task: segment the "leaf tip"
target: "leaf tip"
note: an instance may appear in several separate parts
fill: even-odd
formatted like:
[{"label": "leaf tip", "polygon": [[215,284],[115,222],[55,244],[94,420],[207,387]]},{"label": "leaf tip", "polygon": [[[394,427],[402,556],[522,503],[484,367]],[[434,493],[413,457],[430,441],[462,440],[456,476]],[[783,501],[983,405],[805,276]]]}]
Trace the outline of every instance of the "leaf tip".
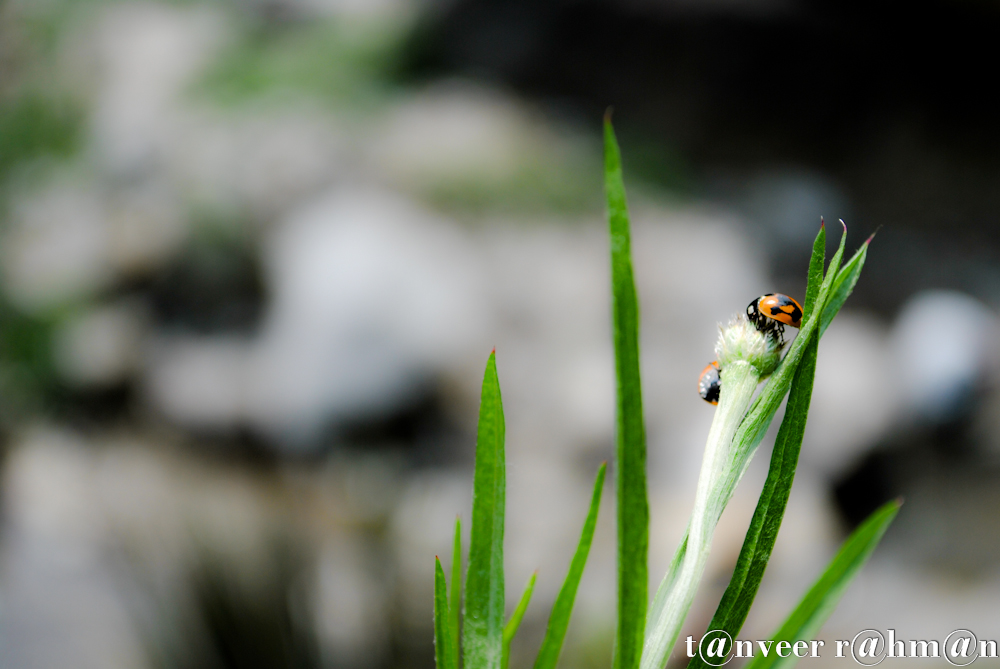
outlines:
[{"label": "leaf tip", "polygon": [[883,226],[879,225],[866,240],[864,243],[865,246],[869,245],[870,243],[877,234],[881,228]]},{"label": "leaf tip", "polygon": [[821,230],[824,229],[825,229],[825,220],[823,216],[821,216]]},{"label": "leaf tip", "polygon": [[605,111],[604,116],[604,124],[610,124],[611,122],[614,110],[614,106],[608,106]]},{"label": "leaf tip", "polygon": [[843,233],[846,234],[847,232],[847,227],[845,222],[843,219],[839,219],[839,221],[842,225],[843,227]]}]

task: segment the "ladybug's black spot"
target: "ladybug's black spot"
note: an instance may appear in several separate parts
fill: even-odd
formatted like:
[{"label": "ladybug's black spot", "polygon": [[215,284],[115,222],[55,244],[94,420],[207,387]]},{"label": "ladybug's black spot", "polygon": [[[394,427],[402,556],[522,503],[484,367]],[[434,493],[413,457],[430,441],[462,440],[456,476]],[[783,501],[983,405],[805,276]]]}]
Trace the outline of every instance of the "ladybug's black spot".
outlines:
[{"label": "ladybug's black spot", "polygon": [[706,401],[713,404],[717,404],[719,400],[721,389],[720,384],[712,384],[705,392],[701,394],[702,398]]}]

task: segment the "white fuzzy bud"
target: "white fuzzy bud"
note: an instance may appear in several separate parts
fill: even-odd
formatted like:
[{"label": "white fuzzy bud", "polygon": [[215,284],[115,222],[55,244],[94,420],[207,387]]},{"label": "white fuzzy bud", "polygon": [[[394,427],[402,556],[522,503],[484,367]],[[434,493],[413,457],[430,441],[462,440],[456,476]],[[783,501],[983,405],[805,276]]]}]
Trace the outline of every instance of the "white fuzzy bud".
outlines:
[{"label": "white fuzzy bud", "polygon": [[762,378],[770,375],[777,366],[780,356],[780,348],[774,337],[760,333],[743,315],[736,315],[725,328],[720,325],[720,334],[715,349],[720,369],[724,370],[730,364],[737,361],[745,361],[754,366]]}]

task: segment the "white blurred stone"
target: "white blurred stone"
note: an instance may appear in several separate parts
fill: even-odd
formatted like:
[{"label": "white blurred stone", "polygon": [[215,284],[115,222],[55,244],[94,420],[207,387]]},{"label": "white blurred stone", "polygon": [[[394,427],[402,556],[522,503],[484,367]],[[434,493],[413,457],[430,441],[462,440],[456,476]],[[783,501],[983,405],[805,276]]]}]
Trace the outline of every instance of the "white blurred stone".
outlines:
[{"label": "white blurred stone", "polygon": [[125,381],[136,368],[140,358],[140,342],[144,327],[143,314],[136,304],[129,303],[117,303],[90,309],[61,325],[54,335],[54,357],[61,375],[73,385],[85,387],[104,387]]},{"label": "white blurred stone", "polygon": [[77,545],[93,540],[102,530],[101,520],[95,509],[95,499],[88,481],[92,473],[92,463],[85,450],[86,444],[79,436],[67,431],[45,427],[38,427],[28,431],[10,452],[4,473],[4,504],[8,517],[19,530],[50,540],[67,540]]},{"label": "white blurred stone", "polygon": [[96,29],[97,92],[91,119],[94,143],[100,157],[111,172],[122,175],[155,166],[173,138],[177,105],[185,89],[225,40],[225,23],[219,13],[207,7],[181,8],[150,2],[141,2],[109,6]]},{"label": "white blurred stone", "polygon": [[331,665],[356,667],[371,666],[383,658],[388,649],[387,602],[385,581],[372,568],[372,563],[364,544],[347,536],[339,536],[323,544],[319,554],[315,596],[316,603],[317,629]]},{"label": "white blurred stone", "polygon": [[408,98],[390,113],[371,140],[373,161],[378,170],[403,184],[426,188],[457,184],[492,184],[510,178],[553,143],[552,138],[516,101],[492,90],[458,82],[434,85],[418,95]]},{"label": "white blurred stone", "polygon": [[[382,561],[371,561],[365,541],[353,527],[357,521],[343,504],[345,477],[356,469],[346,462],[340,478],[327,476],[312,467],[299,469],[293,478],[276,471],[271,477],[224,461],[196,458],[165,443],[127,436],[87,438],[64,428],[39,426],[13,436],[7,448],[3,475],[4,541],[0,543],[0,591],[3,595],[0,659],[2,666],[80,667],[84,669],[119,669],[147,667],[150,626],[166,626],[168,639],[174,623],[199,625],[188,609],[191,567],[210,559],[225,567],[227,583],[251,595],[274,575],[274,538],[290,541],[295,548],[321,547],[313,589],[320,634],[336,661],[363,665],[386,649],[388,580],[379,579]],[[366,482],[375,492],[376,477],[366,476]],[[449,511],[441,517],[446,525],[453,517]]]},{"label": "white blurred stone", "polygon": [[186,110],[178,124],[175,141],[165,148],[165,156],[171,177],[192,200],[202,205],[228,210],[246,209],[265,219],[278,215],[287,207],[297,205],[302,198],[330,185],[345,169],[346,138],[331,116],[316,109],[298,107],[220,112]]},{"label": "white blurred stone", "polygon": [[952,291],[935,290],[918,293],[905,304],[893,327],[890,342],[894,365],[894,380],[904,407],[909,415],[921,421],[936,422],[949,419],[997,362],[998,319],[995,313],[979,301],[965,294]]},{"label": "white blurred stone", "polygon": [[901,395],[885,327],[871,316],[849,311],[842,311],[824,334],[820,345],[809,417],[800,458],[801,463],[832,477],[839,474],[890,429],[900,407]]},{"label": "white blurred stone", "polygon": [[455,518],[462,516],[463,546],[467,556],[469,543],[471,498],[472,491],[471,472],[425,471],[412,478],[403,490],[388,528],[389,544],[395,568],[396,610],[402,626],[409,634],[425,634],[433,628],[433,618],[428,613],[428,603],[433,601],[434,583],[434,556],[440,556],[445,573],[450,575]]},{"label": "white blurred stone", "polygon": [[162,185],[144,184],[115,192],[107,198],[107,235],[109,263],[119,275],[148,275],[170,259],[178,250],[188,237],[189,229],[183,214],[179,195]]},{"label": "white blurred stone", "polygon": [[115,579],[112,563],[102,552],[109,525],[102,506],[100,489],[95,484],[96,459],[93,446],[73,431],[40,425],[15,436],[8,446],[2,484],[4,508],[4,540],[0,545],[0,590],[3,594],[3,624],[0,628],[0,664],[6,667],[49,666],[72,666],[84,669],[121,669],[145,667],[147,658]]},{"label": "white blurred stone", "polygon": [[86,296],[107,284],[111,277],[108,253],[108,232],[106,226],[106,209],[99,193],[85,185],[57,181],[39,192],[15,202],[10,222],[1,240],[3,288],[9,298],[20,307],[30,310],[46,309],[72,299]]},{"label": "white blurred stone", "polygon": [[416,16],[420,4],[412,0],[285,0],[291,7],[317,16],[332,17],[342,21],[363,22],[398,22],[401,17],[411,18]]},{"label": "white blurred stone", "polygon": [[170,420],[187,427],[217,431],[226,431],[238,426],[245,417],[245,401],[244,396],[248,375],[249,349],[247,341],[236,337],[177,337],[155,342],[151,347],[147,360],[144,382],[147,399]]},{"label": "white blurred stone", "polygon": [[307,438],[329,421],[390,408],[409,395],[420,383],[464,361],[470,350],[486,350],[482,332],[489,313],[482,299],[483,277],[476,250],[458,228],[390,192],[364,189],[340,189],[299,209],[283,224],[275,228],[264,250],[271,298],[259,339],[255,343],[247,389],[247,409],[252,423],[265,431],[294,439]]},{"label": "white blurred stone", "polygon": [[142,184],[108,193],[98,185],[58,175],[40,189],[15,197],[11,222],[2,239],[4,290],[15,303],[28,310],[42,310],[69,301],[88,297],[110,284],[119,276],[147,274],[171,257],[186,238],[188,230],[175,195],[154,186]]},{"label": "white blurred stone", "polygon": [[296,211],[286,222],[273,228],[264,249],[270,301],[259,335],[243,340],[221,337],[176,337],[158,342],[148,367],[146,385],[151,403],[179,424],[224,429],[249,424],[287,444],[307,445],[324,427],[344,419],[389,410],[447,370],[462,369],[472,350],[487,351],[483,333],[489,312],[482,297],[483,274],[474,248],[458,228],[390,192],[369,190],[337,190]]}]

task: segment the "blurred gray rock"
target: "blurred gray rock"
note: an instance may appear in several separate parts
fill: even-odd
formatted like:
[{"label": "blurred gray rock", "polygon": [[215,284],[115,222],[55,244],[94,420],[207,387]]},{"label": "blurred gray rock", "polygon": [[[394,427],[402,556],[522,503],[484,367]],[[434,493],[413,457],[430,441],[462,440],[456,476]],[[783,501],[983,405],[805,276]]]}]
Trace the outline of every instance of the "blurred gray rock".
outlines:
[{"label": "blurred gray rock", "polygon": [[800,458],[800,463],[830,478],[841,474],[895,425],[903,401],[885,325],[867,314],[846,310],[840,313],[824,335],[820,346],[809,418]]},{"label": "blurred gray rock", "polygon": [[141,305],[131,302],[119,302],[93,308],[72,318],[60,326],[54,337],[54,356],[60,372],[70,384],[79,387],[98,388],[107,387],[127,381],[139,368],[141,357],[141,343],[146,323]]},{"label": "blurred gray rock", "polygon": [[995,313],[976,299],[961,293],[950,291],[927,291],[916,295],[905,304],[894,325],[890,342],[894,366],[894,378],[899,395],[908,419],[924,423],[944,422],[956,413],[995,366],[998,359],[997,338],[999,322]]},{"label": "blurred gray rock", "polygon": [[315,583],[316,626],[327,655],[324,659],[327,666],[363,667],[375,665],[384,660],[389,648],[389,588],[385,578],[372,569],[371,550],[355,538],[343,535],[325,542],[319,553]]},{"label": "blurred gray rock", "polygon": [[91,39],[81,40],[83,53],[78,56],[92,59],[95,90],[94,111],[91,119],[94,147],[101,163],[115,176],[127,177],[159,167],[175,136],[178,108],[185,90],[226,39],[226,24],[222,15],[207,6],[180,8],[152,2],[142,2],[108,6],[98,20]]},{"label": "blurred gray rock", "polygon": [[169,143],[163,147],[162,156],[168,180],[200,207],[223,212],[249,212],[264,222],[282,216],[289,207],[301,206],[302,200],[326,189],[345,172],[348,147],[346,132],[330,113],[301,103],[290,105],[260,105],[256,108],[220,111],[201,105],[188,105],[180,112]]},{"label": "blurred gray rock", "polygon": [[362,188],[335,191],[301,208],[272,230],[264,249],[270,299],[259,334],[248,340],[174,338],[160,342],[148,368],[147,385],[152,403],[181,424],[226,427],[250,425],[282,443],[306,448],[324,428],[349,418],[391,410],[421,388],[423,384],[464,365],[471,352],[485,349],[484,333],[491,313],[483,298],[483,275],[477,252],[465,233],[453,224],[390,192]]},{"label": "blurred gray rock", "polygon": [[145,397],[160,413],[175,423],[189,428],[220,433],[230,432],[242,424],[246,416],[244,395],[247,384],[250,345],[246,339],[228,336],[196,337],[180,336],[158,338],[148,345],[143,383]]},{"label": "blurred gray rock", "polygon": [[87,297],[110,283],[113,273],[110,265],[108,231],[106,224],[106,208],[102,197],[90,185],[67,180],[59,181],[15,201],[10,222],[3,232],[0,247],[3,257],[2,268],[3,290],[13,303],[28,311],[43,310],[71,300]]}]

